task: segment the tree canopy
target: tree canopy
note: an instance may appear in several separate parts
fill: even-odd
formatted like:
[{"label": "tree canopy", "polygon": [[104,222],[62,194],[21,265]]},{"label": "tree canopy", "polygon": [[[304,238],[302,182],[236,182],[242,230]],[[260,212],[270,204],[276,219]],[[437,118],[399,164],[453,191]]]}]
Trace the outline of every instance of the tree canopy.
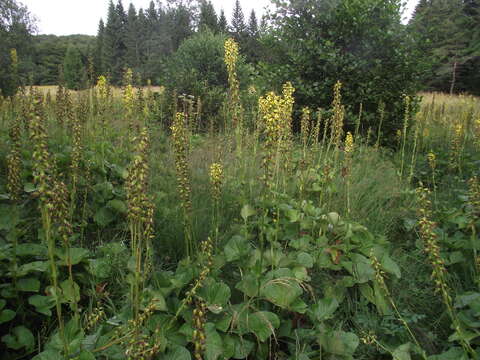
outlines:
[{"label": "tree canopy", "polygon": [[[32,66],[31,59],[31,48],[32,44],[31,37],[35,29],[35,21],[25,6],[15,0],[2,0],[0,3],[0,88],[1,94],[9,96],[15,93],[20,83],[26,80],[18,78],[19,75],[28,73]],[[17,55],[12,56],[13,52]]]}]

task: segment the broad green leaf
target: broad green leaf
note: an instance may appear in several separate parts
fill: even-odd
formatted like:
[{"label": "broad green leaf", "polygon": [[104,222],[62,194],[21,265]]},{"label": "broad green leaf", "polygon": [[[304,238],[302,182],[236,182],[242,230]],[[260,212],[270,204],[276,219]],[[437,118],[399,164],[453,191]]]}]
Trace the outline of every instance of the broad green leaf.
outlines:
[{"label": "broad green leaf", "polygon": [[467,354],[465,352],[461,347],[451,347],[449,350],[441,354],[437,355],[433,355],[428,357],[428,360],[468,360],[469,358]]},{"label": "broad green leaf", "polygon": [[254,208],[248,204],[247,204],[243,206],[241,210],[241,216],[245,222],[251,216],[255,215],[256,212]]},{"label": "broad green leaf", "polygon": [[18,269],[17,273],[16,273],[18,277],[22,277],[30,273],[31,272],[43,272],[47,271],[48,267],[48,263],[44,261],[36,261],[34,262],[28,263],[20,266]]},{"label": "broad green leaf", "polygon": [[410,351],[411,345],[410,343],[406,343],[406,344],[401,345],[394,350],[392,354],[393,358],[393,360],[411,360]]},{"label": "broad green leaf", "polygon": [[312,321],[317,322],[321,322],[331,318],[334,313],[339,305],[338,301],[334,298],[322,298],[315,304],[311,307]]},{"label": "broad green leaf", "polygon": [[38,292],[40,288],[40,282],[38,279],[34,278],[22,278],[17,281],[17,288],[19,291],[28,292]]},{"label": "broad green leaf", "polygon": [[257,278],[254,274],[248,273],[247,274],[243,276],[242,280],[236,284],[236,288],[241,291],[245,294],[250,297],[255,297],[258,293],[259,287],[259,283]]},{"label": "broad green leaf", "polygon": [[337,331],[331,332],[325,332],[319,335],[319,340],[320,344],[324,347],[325,351],[331,354],[350,357],[353,356],[354,353],[359,344],[359,340],[357,336],[353,333],[349,332]]},{"label": "broad green leaf", "polygon": [[249,242],[244,238],[238,235],[231,238],[226,245],[224,249],[226,260],[230,262],[233,261],[238,260],[244,256],[249,254],[252,248]]},{"label": "broad green leaf", "polygon": [[33,306],[34,306],[36,311],[45,315],[50,316],[52,315],[51,310],[49,310],[55,306],[55,300],[53,296],[52,296],[33,295],[28,298],[28,303]]},{"label": "broad green leaf", "polygon": [[288,269],[279,269],[269,273],[266,281],[262,285],[260,295],[264,297],[271,302],[276,305],[283,308],[288,308],[303,292],[298,282],[295,278],[293,273]]},{"label": "broad green leaf", "polygon": [[300,214],[301,214],[299,210],[290,208],[291,209],[287,209],[286,214],[286,215],[290,222],[295,223],[293,222],[298,222],[300,219]]},{"label": "broad green leaf", "polygon": [[457,295],[455,299],[455,307],[458,308],[462,308],[468,305],[469,306],[480,310],[480,293],[476,292],[468,292],[460,295]]},{"label": "broad green leaf", "polygon": [[248,326],[251,332],[255,334],[260,341],[263,342],[267,340],[270,336],[274,334],[275,329],[279,327],[280,323],[278,316],[273,313],[265,311],[260,311],[250,315],[248,319]]},{"label": "broad green leaf", "polygon": [[370,260],[362,255],[358,254],[354,254],[350,257],[353,263],[353,271],[352,275],[357,279],[358,283],[364,283],[371,280],[375,279],[375,271],[372,266]]},{"label": "broad green leaf", "polygon": [[359,284],[360,293],[369,301],[374,304],[375,304],[376,300],[375,299],[375,295],[373,290],[369,283],[362,283],[364,284]]},{"label": "broad green leaf", "polygon": [[327,218],[330,223],[330,224],[334,225],[334,226],[338,224],[340,220],[340,215],[338,213],[334,212],[331,212],[327,214]]},{"label": "broad green leaf", "polygon": [[378,284],[377,282],[374,282],[375,306],[376,305],[378,312],[382,315],[386,315],[391,313],[391,310],[386,298],[385,299],[384,291]]},{"label": "broad green leaf", "polygon": [[26,193],[30,193],[34,192],[38,190],[36,186],[32,183],[25,183],[24,186],[24,190]]},{"label": "broad green leaf", "polygon": [[[82,248],[70,248],[70,264],[72,265],[76,265],[83,261],[83,260],[88,258],[90,254],[89,250]],[[57,254],[61,260],[58,265],[62,265],[67,266],[68,264],[67,254],[65,253],[59,253]]]},{"label": "broad green leaf", "polygon": [[95,360],[95,356],[90,352],[85,350],[82,350],[80,354],[76,359],[79,360]]},{"label": "broad green leaf", "polygon": [[61,355],[60,351],[52,349],[47,349],[34,357],[33,356],[32,360],[64,360],[64,356]]},{"label": "broad green leaf", "polygon": [[0,310],[1,310],[5,307],[6,303],[6,300],[2,299],[0,299]]},{"label": "broad green leaf", "polygon": [[216,360],[222,355],[223,351],[223,342],[221,337],[216,330],[214,323],[206,323],[205,326],[206,343],[205,354],[206,360]]},{"label": "broad green leaf", "polygon": [[16,252],[17,256],[46,256],[47,254],[47,249],[44,245],[29,243],[31,244],[21,244],[17,245]]},{"label": "broad green leaf", "polygon": [[184,347],[178,346],[168,351],[162,359],[165,360],[191,360],[191,357],[190,352]]},{"label": "broad green leaf", "polygon": [[313,267],[314,263],[313,257],[309,254],[304,252],[302,252],[297,255],[297,262],[301,265],[305,267],[309,268]]},{"label": "broad green leaf", "polygon": [[11,320],[16,316],[16,312],[12,310],[8,309],[3,309],[5,310],[0,311],[0,324],[7,322]]},{"label": "broad green leaf", "polygon": [[225,283],[221,282],[217,282],[213,280],[210,280],[203,286],[199,292],[201,297],[205,300],[208,307],[213,313],[217,314],[223,311],[229,300],[231,294],[230,289]]},{"label": "broad green leaf", "polygon": [[60,285],[64,299],[69,302],[75,302],[79,301],[80,297],[80,290],[79,286],[74,282],[76,281],[64,280]]},{"label": "broad green leaf", "polygon": [[2,337],[2,341],[8,346],[6,347],[16,350],[18,350],[22,348],[26,348],[27,352],[33,349],[35,345],[35,339],[33,335],[29,329],[24,326],[17,326],[6,335]]},{"label": "broad green leaf", "polygon": [[462,252],[458,251],[453,251],[449,256],[448,260],[448,265],[450,265],[464,262],[465,260],[465,258]]},{"label": "broad green leaf", "polygon": [[122,214],[126,214],[128,210],[126,203],[118,199],[112,199],[114,200],[110,200],[107,204],[107,207],[112,210],[113,210],[118,213]]},{"label": "broad green leaf", "polygon": [[254,347],[254,343],[244,338],[234,335],[226,335],[223,339],[225,351],[226,352],[222,355],[226,358],[241,359],[246,359],[249,354],[250,354]]},{"label": "broad green leaf", "polygon": [[401,278],[401,272],[399,266],[385,253],[382,258],[381,260],[381,264],[384,270],[389,273],[394,275],[398,278]]},{"label": "broad green leaf", "polygon": [[95,213],[94,217],[94,221],[99,225],[102,227],[105,227],[115,220],[115,216],[114,212],[107,207],[102,207]]},{"label": "broad green leaf", "polygon": [[144,299],[151,305],[153,305],[156,311],[166,311],[167,307],[165,298],[161,292],[157,290],[146,289],[144,292],[145,292]]}]

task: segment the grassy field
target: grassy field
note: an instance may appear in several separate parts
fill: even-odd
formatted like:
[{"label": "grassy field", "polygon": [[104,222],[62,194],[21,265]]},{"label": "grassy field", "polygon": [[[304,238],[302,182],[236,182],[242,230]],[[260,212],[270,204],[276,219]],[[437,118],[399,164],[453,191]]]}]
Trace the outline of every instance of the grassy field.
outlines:
[{"label": "grassy field", "polygon": [[[56,96],[57,92],[58,86],[50,85],[45,85],[41,86],[34,86],[33,88],[39,93],[45,95],[50,92],[51,96]],[[159,93],[163,93],[165,90],[165,88],[161,86],[151,86],[150,89],[153,92]],[[112,87],[112,93],[114,97],[120,97],[122,93],[122,92],[121,88]],[[85,92],[85,90],[77,91],[71,90],[71,94],[76,94],[80,93]],[[147,87],[143,87],[143,90],[145,91],[149,88]],[[135,92],[138,91],[138,88],[134,88]]]},{"label": "grassy field", "polygon": [[292,84],[286,83],[281,94],[271,94],[256,99],[257,107],[240,112],[240,98],[230,97],[219,120],[199,132],[200,106],[197,99],[179,98],[177,103],[161,88],[146,88],[140,93],[129,86],[109,92],[101,86],[77,93],[54,87],[34,87],[33,92],[0,102],[0,274],[1,359],[273,359],[470,359],[478,358],[480,286],[479,228],[480,204],[479,164],[480,144],[480,100],[472,97],[425,94],[417,112],[398,120],[397,137],[386,138],[381,127],[382,113],[377,114],[379,127],[366,133],[344,132],[344,114],[338,87],[330,111],[319,115],[302,108],[300,133],[292,133],[294,99]]}]

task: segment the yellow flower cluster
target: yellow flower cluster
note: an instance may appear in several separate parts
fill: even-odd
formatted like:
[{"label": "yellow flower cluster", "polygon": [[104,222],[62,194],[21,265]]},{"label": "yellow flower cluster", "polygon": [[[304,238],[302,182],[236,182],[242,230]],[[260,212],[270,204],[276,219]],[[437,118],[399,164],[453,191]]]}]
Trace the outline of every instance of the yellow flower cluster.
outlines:
[{"label": "yellow flower cluster", "polygon": [[10,195],[10,199],[15,201],[18,200],[23,189],[21,178],[22,165],[21,156],[21,134],[20,117],[15,117],[10,130],[10,134],[11,146],[9,155],[7,157],[7,189]]},{"label": "yellow flower cluster", "polygon": [[201,298],[197,303],[197,304],[193,311],[193,319],[192,317],[193,324],[193,328],[194,356],[195,360],[202,360],[205,349],[205,344],[206,340],[205,329],[206,317],[207,307],[205,302]]},{"label": "yellow flower cluster", "polygon": [[449,164],[450,168],[454,169],[459,167],[459,163],[460,161],[459,159],[461,151],[462,144],[462,140],[464,129],[462,124],[460,123],[459,123],[455,125],[454,129],[454,133],[451,141],[450,158],[450,162]]},{"label": "yellow flower cluster", "polygon": [[470,205],[472,208],[472,212],[476,217],[480,217],[480,182],[478,177],[476,176],[475,176],[470,179],[469,180],[468,185],[469,183],[469,201]]},{"label": "yellow flower cluster", "polygon": [[474,130],[475,134],[474,138],[474,142],[477,148],[480,149],[480,118],[478,118],[474,123]]},{"label": "yellow flower cluster", "polygon": [[236,64],[238,60],[239,52],[238,45],[234,39],[230,38],[225,41],[224,47],[225,53],[224,60],[227,67],[229,88],[229,110],[231,114],[232,118],[232,123],[235,128],[238,125],[241,111],[240,107],[239,90],[239,83],[237,78],[236,69]]},{"label": "yellow flower cluster", "polygon": [[230,39],[227,39],[224,45],[225,55],[225,62],[229,76],[236,73],[236,63],[238,59],[239,54],[239,50],[238,45],[234,39],[232,38],[228,38]]},{"label": "yellow flower cluster", "polygon": [[106,317],[105,311],[104,310],[102,306],[101,305],[91,310],[93,311],[86,316],[85,325],[85,330],[88,331],[94,328],[100,321]]},{"label": "yellow flower cluster", "polygon": [[345,143],[345,151],[348,156],[350,156],[354,149],[354,142],[353,135],[349,132],[348,131],[346,136]]},{"label": "yellow flower cluster", "polygon": [[210,182],[212,186],[212,193],[214,200],[214,201],[218,202],[220,197],[222,182],[223,184],[223,168],[221,164],[217,163],[213,163],[210,167]]},{"label": "yellow flower cluster", "polygon": [[10,56],[12,67],[14,71],[17,71],[18,63],[17,49],[13,48],[10,50]]},{"label": "yellow flower cluster", "polygon": [[301,135],[304,147],[307,145],[308,139],[310,132],[310,121],[311,111],[308,107],[304,107],[303,109],[302,107],[301,126]]},{"label": "yellow flower cluster", "polygon": [[268,93],[265,97],[260,97],[259,102],[259,108],[262,116],[261,118],[266,140],[265,141],[265,155],[263,160],[263,164],[265,168],[265,180],[268,187],[272,187],[272,182],[274,175],[274,170],[277,166],[280,159],[276,159],[275,155],[278,149],[284,155],[288,155],[291,144],[291,123],[293,104],[294,104],[293,93],[295,90],[289,81],[283,87],[283,92],[281,97],[272,92]]},{"label": "yellow flower cluster", "polygon": [[427,254],[433,270],[432,274],[432,278],[434,281],[436,291],[440,293],[449,311],[452,309],[452,301],[446,281],[446,271],[445,263],[440,254],[440,248],[437,241],[437,234],[435,233],[436,223],[431,220],[432,215],[431,210],[431,202],[429,198],[430,191],[425,188],[418,188],[416,191],[420,206],[418,210],[419,223],[420,231],[420,235],[424,243],[424,249]]},{"label": "yellow flower cluster", "polygon": [[171,127],[173,142],[175,157],[175,163],[177,174],[178,188],[181,200],[181,204],[186,214],[190,214],[192,205],[191,202],[191,191],[190,180],[187,157],[188,159],[188,131],[186,121],[185,113],[178,112],[175,117]]},{"label": "yellow flower cluster", "polygon": [[127,114],[128,120],[132,121],[133,112],[135,107],[135,99],[134,92],[132,84],[133,74],[131,68],[127,69],[124,75],[123,101]]},{"label": "yellow flower cluster", "polygon": [[435,170],[436,166],[436,156],[433,152],[429,152],[427,155],[427,159],[430,167],[432,170]]},{"label": "yellow flower cluster", "polygon": [[96,87],[99,97],[102,101],[106,101],[108,97],[109,90],[108,89],[108,83],[106,77],[102,75],[103,76],[99,76]]},{"label": "yellow flower cluster", "polygon": [[334,87],[333,113],[333,117],[331,123],[331,136],[334,144],[337,148],[340,144],[340,141],[342,137],[343,131],[343,127],[345,112],[344,108],[341,102],[341,93],[342,83],[339,81],[337,81]]}]

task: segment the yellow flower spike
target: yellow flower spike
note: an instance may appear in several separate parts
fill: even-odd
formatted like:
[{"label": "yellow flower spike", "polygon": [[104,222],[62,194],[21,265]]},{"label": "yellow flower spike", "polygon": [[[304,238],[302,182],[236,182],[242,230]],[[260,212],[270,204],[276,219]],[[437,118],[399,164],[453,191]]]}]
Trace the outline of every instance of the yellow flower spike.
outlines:
[{"label": "yellow flower spike", "polygon": [[353,151],[354,147],[354,142],[353,135],[349,132],[347,132],[345,143],[345,152],[350,155]]}]

